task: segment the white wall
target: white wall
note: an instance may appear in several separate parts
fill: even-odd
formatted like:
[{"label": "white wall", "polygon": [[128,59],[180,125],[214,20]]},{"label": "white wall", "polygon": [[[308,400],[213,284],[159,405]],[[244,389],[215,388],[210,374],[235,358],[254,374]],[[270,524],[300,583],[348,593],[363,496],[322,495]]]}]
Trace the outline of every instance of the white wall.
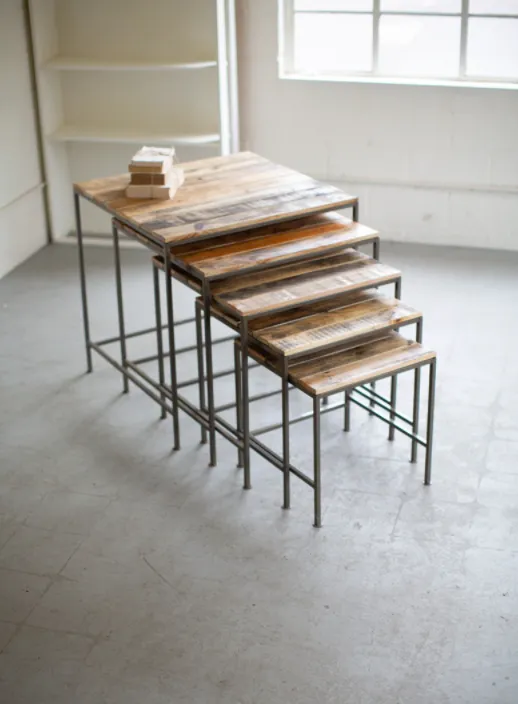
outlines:
[{"label": "white wall", "polygon": [[242,146],[360,195],[361,220],[379,229],[385,238],[394,240],[518,250],[518,91],[438,87],[424,87],[279,80],[277,64],[277,0],[238,0],[238,36]]},{"label": "white wall", "polygon": [[29,61],[25,36],[22,0],[0,0],[0,7],[0,277],[16,266],[46,243],[45,219],[37,152],[37,145],[29,70]]}]

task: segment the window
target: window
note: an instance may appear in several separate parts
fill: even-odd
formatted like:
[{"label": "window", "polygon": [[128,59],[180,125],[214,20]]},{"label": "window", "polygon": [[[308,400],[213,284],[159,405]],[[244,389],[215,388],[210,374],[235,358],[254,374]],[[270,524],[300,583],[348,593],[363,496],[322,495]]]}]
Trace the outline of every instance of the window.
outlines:
[{"label": "window", "polygon": [[361,80],[427,81],[516,83],[518,88],[518,0],[279,0],[281,15],[281,72],[283,76],[334,78],[356,77]]}]

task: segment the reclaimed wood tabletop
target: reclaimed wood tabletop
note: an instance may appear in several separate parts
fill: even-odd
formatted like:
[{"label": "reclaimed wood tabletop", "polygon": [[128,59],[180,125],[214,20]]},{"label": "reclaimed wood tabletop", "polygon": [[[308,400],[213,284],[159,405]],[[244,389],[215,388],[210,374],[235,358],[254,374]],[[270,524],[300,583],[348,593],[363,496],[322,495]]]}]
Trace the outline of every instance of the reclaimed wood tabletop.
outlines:
[{"label": "reclaimed wood tabletop", "polygon": [[285,263],[300,261],[342,250],[346,247],[359,246],[379,239],[379,233],[375,230],[346,218],[338,213],[333,212],[315,215],[270,226],[258,228],[247,232],[241,232],[216,238],[211,242],[204,241],[189,245],[184,245],[174,249],[174,257],[182,262],[183,267],[201,277],[212,280],[251,272],[258,269],[278,266]]},{"label": "reclaimed wood tabletop", "polygon": [[401,275],[400,271],[392,267],[381,263],[352,249],[346,249],[342,253],[294,264],[290,264],[267,270],[217,282],[213,286],[213,294],[216,301],[224,310],[237,317],[250,319],[286,309],[335,297],[340,294],[355,292],[397,281]]},{"label": "reclaimed wood tabletop", "polygon": [[[311,396],[326,396],[359,386],[366,383],[391,376],[431,362],[437,357],[435,352],[394,332],[390,331],[380,335],[371,335],[327,353],[317,353],[293,362],[289,371],[289,382]],[[272,356],[267,348],[250,345],[249,350],[250,357],[280,375],[281,371],[280,357]],[[236,339],[236,345],[240,346],[240,340]]]},{"label": "reclaimed wood tabletop", "polygon": [[125,191],[130,179],[129,174],[97,179],[74,184],[74,191],[125,223],[134,227],[157,243],[171,247],[237,231],[244,231],[263,225],[270,225],[284,221],[355,205],[358,199],[330,185],[322,183],[286,167],[275,164],[251,152],[242,152],[234,154],[184,163],[185,182],[171,201],[126,198]]},{"label": "reclaimed wood tabletop", "polygon": [[252,333],[254,338],[277,354],[289,356],[297,356],[340,344],[389,329],[411,324],[421,319],[422,314],[399,300],[381,295],[375,291],[363,291],[358,293],[338,296],[330,300],[301,307],[283,314],[286,319],[282,321],[282,314],[270,317],[266,326],[260,326],[262,319]]},{"label": "reclaimed wood tabletop", "polygon": [[382,336],[366,339],[359,344],[323,355],[318,355],[308,360],[297,363],[290,369],[290,380],[299,388],[314,396],[323,396],[350,388],[354,388],[375,379],[386,378],[431,361],[436,357],[436,353],[425,348],[421,345],[394,332],[390,332]]}]

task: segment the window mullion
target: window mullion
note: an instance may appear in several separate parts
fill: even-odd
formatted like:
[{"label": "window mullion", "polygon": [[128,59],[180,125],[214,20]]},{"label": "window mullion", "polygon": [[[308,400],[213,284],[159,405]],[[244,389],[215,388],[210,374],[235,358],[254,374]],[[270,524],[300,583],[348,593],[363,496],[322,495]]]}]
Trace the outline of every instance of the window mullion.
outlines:
[{"label": "window mullion", "polygon": [[295,15],[294,0],[283,0],[279,4],[279,40],[278,44],[279,48],[278,64],[282,72],[290,74],[294,72],[295,62],[295,40]]},{"label": "window mullion", "polygon": [[461,28],[460,45],[460,55],[459,74],[460,78],[465,78],[466,74],[467,64],[468,29],[469,9],[470,0],[462,0]]},{"label": "window mullion", "polygon": [[380,32],[381,0],[373,0],[373,35],[372,58],[372,70],[376,76],[379,72],[379,36]]}]

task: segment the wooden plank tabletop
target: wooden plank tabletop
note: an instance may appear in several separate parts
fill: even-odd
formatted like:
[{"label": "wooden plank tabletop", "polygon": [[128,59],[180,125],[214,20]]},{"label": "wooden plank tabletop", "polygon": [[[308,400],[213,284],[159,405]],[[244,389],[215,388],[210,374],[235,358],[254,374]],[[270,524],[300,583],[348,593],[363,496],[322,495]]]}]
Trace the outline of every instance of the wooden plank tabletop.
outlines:
[{"label": "wooden plank tabletop", "polygon": [[357,198],[290,169],[273,163],[251,152],[242,152],[236,154],[184,163],[185,182],[171,201],[129,199],[125,197],[125,189],[129,182],[129,174],[93,180],[74,184],[74,191],[124,222],[139,228],[157,242],[172,246],[232,232],[271,224],[352,205],[357,202]]},{"label": "wooden plank tabletop", "polygon": [[180,260],[185,268],[203,278],[213,280],[295,261],[299,261],[345,248],[368,243],[379,238],[379,234],[376,230],[351,220],[336,212],[315,215],[275,225],[219,237],[212,242],[205,241],[175,248],[173,252],[174,258]]},{"label": "wooden plank tabletop", "polygon": [[400,271],[353,250],[347,249],[342,253],[296,264],[286,265],[214,283],[213,290],[215,301],[236,317],[252,318],[336,296],[341,294],[359,291],[396,281],[400,276]]},{"label": "wooden plank tabletop", "polygon": [[252,332],[253,337],[260,343],[270,348],[273,352],[291,357],[342,344],[353,339],[414,323],[421,318],[422,314],[396,299],[383,296],[373,291],[366,291],[353,294],[349,294],[318,304],[309,305],[290,312],[289,320],[276,324],[275,319],[259,329],[262,318],[258,319],[259,324]]},{"label": "wooden plank tabletop", "polygon": [[[295,386],[311,396],[326,396],[346,390],[402,372],[427,363],[436,358],[436,353],[394,332],[386,332],[369,336],[361,341],[352,342],[326,353],[315,353],[292,363],[289,369],[289,381]],[[251,358],[275,372],[281,376],[281,366],[279,358],[272,355],[268,349],[251,344],[248,349]],[[240,347],[240,340],[236,339],[236,344]]]},{"label": "wooden plank tabletop", "polygon": [[324,396],[351,388],[410,369],[417,365],[423,364],[435,358],[435,352],[426,349],[420,344],[403,337],[394,332],[390,332],[383,336],[375,338],[358,345],[333,352],[327,355],[316,355],[309,360],[294,364],[290,371],[290,379],[294,385],[314,396]]}]

